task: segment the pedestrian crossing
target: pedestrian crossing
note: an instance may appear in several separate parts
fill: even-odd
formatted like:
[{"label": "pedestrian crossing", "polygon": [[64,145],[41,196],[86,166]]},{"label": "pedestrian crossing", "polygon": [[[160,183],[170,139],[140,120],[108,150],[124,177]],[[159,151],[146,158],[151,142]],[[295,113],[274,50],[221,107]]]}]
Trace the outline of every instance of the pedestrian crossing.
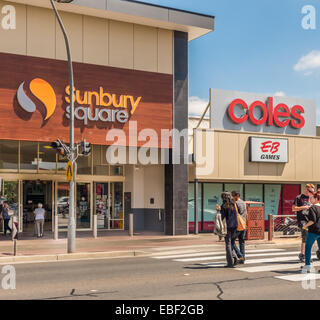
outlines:
[{"label": "pedestrian crossing", "polygon": [[[274,278],[281,280],[296,282],[304,280],[307,275],[301,274],[300,269],[303,265],[298,258],[300,251],[290,249],[276,248],[267,248],[263,249],[254,249],[246,250],[246,259],[245,264],[237,266],[234,270],[244,273],[275,272]],[[216,246],[198,246],[167,248],[158,248],[153,251],[151,258],[157,260],[169,260],[176,263],[182,263],[189,266],[193,265],[202,266],[205,268],[223,268],[226,264],[226,259],[224,247],[214,245]],[[320,267],[320,262],[314,254],[312,257],[313,261],[312,265],[315,267]],[[320,279],[320,273],[318,274],[314,274],[314,279]],[[277,274],[277,271],[281,271],[281,275]],[[288,274],[286,274],[285,270],[288,270]]]}]

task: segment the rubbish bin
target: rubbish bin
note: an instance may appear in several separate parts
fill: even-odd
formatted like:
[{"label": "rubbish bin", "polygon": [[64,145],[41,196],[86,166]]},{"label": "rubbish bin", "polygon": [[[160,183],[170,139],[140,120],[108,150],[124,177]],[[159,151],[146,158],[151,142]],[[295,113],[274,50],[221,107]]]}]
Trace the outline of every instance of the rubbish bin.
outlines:
[{"label": "rubbish bin", "polygon": [[264,207],[264,203],[260,202],[258,202],[246,201],[247,209],[247,227],[246,240],[264,240],[265,236],[265,225],[264,218],[265,214]]}]

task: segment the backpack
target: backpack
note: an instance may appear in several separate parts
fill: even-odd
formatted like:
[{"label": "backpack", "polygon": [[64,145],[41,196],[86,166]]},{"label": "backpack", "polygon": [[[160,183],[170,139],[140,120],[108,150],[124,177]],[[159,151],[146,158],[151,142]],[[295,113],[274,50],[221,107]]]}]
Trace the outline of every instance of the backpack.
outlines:
[{"label": "backpack", "polygon": [[227,233],[227,230],[226,219],[222,219],[222,216],[220,212],[218,212],[215,218],[214,234],[219,235],[217,236],[225,237]]}]

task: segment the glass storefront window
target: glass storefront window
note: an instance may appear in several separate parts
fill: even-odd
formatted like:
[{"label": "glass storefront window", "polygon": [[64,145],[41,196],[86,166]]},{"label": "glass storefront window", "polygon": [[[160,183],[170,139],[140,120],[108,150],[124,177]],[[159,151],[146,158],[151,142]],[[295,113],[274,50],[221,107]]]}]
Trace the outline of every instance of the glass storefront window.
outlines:
[{"label": "glass storefront window", "polygon": [[102,146],[94,145],[93,147],[92,145],[93,155],[93,174],[96,175],[110,176],[109,169],[109,165],[103,164],[102,159],[103,155],[104,157],[106,156],[105,153],[103,154]]},{"label": "glass storefront window", "polygon": [[57,158],[56,151],[50,145],[50,143],[39,143],[39,170],[50,171],[56,171],[57,164],[56,163],[56,156]]},{"label": "glass storefront window", "polygon": [[96,204],[97,224],[97,228],[100,229],[107,229],[108,227],[108,206],[109,188],[109,184],[107,183],[97,183],[95,187],[96,195]]},{"label": "glass storefront window", "polygon": [[18,141],[2,141],[4,140],[0,141],[0,170],[18,170],[18,151],[19,145]]},{"label": "glass storefront window", "polygon": [[68,228],[69,216],[69,193],[70,187],[69,183],[59,182],[57,185],[57,205],[58,221],[59,229],[67,230]]},{"label": "glass storefront window", "polygon": [[77,160],[77,173],[80,174],[87,175],[91,175],[92,154],[88,156],[79,156]]},{"label": "glass storefront window", "polygon": [[265,204],[265,220],[268,220],[268,215],[272,214],[273,215],[277,215],[281,213],[281,207],[280,203],[281,197],[281,185],[273,184],[266,184],[264,190],[265,196],[264,194]]},{"label": "glass storefront window", "polygon": [[[10,210],[12,210],[14,214],[18,219],[19,222],[19,201],[18,199],[19,185],[18,181],[4,181],[3,186],[3,192],[1,198],[1,200],[6,201],[8,201]],[[2,232],[3,230],[3,223],[0,223],[0,228]]]},{"label": "glass storefront window", "polygon": [[58,160],[57,165],[58,173],[65,173],[67,167],[68,159],[64,156],[62,156],[58,154],[57,156]]},{"label": "glass storefront window", "polygon": [[203,211],[201,221],[202,228],[201,229],[202,232],[208,232],[213,231],[214,227],[213,220],[216,215],[217,211],[216,210],[216,205],[219,204],[221,205],[221,194],[223,191],[223,186],[222,184],[210,183],[204,183],[204,193],[203,197],[204,201],[203,206]]},{"label": "glass storefront window", "polygon": [[38,143],[26,141],[21,141],[20,144],[20,169],[23,170],[37,170],[38,164]]},{"label": "glass storefront window", "polygon": [[124,174],[124,167],[122,166],[110,166],[110,175],[113,176],[123,176]]},{"label": "glass storefront window", "polygon": [[77,183],[77,194],[76,198],[77,204],[76,214],[77,220],[77,229],[86,229],[90,228],[91,215],[90,212],[90,184],[88,183]]},{"label": "glass storefront window", "polygon": [[111,183],[110,206],[110,229],[114,229],[122,230],[123,228],[123,222],[124,218],[123,209],[123,183],[121,182],[114,182],[116,183]]},{"label": "glass storefront window", "polygon": [[[194,222],[194,207],[195,203],[194,198],[194,183],[189,183],[188,188],[188,205],[189,225],[189,233],[194,233],[195,227]],[[202,192],[201,183],[199,183],[198,186],[199,186],[198,193],[198,222],[199,226],[198,230],[200,230],[201,224],[201,206]]]},{"label": "glass storefront window", "polygon": [[263,202],[263,184],[245,184],[245,201],[252,201],[259,202]]},{"label": "glass storefront window", "polygon": [[239,191],[240,193],[240,198],[244,198],[243,189],[243,184],[225,184],[225,190],[223,191],[227,191],[231,193],[233,191]]}]

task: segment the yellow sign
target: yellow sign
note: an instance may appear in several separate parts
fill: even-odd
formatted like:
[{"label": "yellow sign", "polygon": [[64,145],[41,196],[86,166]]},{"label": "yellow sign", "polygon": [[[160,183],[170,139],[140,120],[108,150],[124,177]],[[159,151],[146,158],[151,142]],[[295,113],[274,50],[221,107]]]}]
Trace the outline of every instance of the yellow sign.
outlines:
[{"label": "yellow sign", "polygon": [[69,183],[73,178],[73,165],[71,161],[69,161],[67,165],[66,172],[67,179]]}]

